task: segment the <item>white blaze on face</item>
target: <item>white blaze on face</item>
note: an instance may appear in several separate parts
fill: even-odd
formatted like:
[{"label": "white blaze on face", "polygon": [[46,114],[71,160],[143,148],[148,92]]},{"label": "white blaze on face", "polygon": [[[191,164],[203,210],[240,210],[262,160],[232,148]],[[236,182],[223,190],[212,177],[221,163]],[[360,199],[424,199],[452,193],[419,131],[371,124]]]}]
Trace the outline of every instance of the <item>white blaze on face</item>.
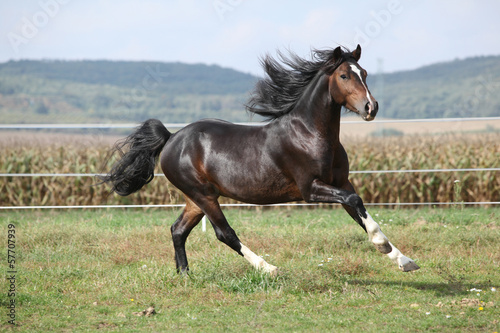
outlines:
[{"label": "white blaze on face", "polygon": [[359,77],[360,81],[365,89],[367,98],[371,105],[375,105],[371,97],[367,87],[364,82],[362,78],[361,71],[359,67],[354,64],[350,64],[351,70]]}]

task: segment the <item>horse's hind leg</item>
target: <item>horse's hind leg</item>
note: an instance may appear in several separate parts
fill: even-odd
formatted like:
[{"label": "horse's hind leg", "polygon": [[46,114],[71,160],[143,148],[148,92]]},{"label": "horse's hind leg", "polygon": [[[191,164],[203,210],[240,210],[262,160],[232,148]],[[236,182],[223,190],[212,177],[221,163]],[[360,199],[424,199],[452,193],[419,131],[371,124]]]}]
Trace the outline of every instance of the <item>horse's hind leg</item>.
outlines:
[{"label": "horse's hind leg", "polygon": [[241,243],[234,230],[229,225],[217,201],[209,201],[200,206],[208,217],[214,229],[218,239],[230,247],[247,260],[256,268],[265,272],[275,275],[277,272],[277,267],[269,264],[262,258],[251,251],[251,250]]},{"label": "horse's hind leg", "polygon": [[178,272],[185,273],[189,270],[185,247],[185,243],[188,236],[191,231],[200,221],[204,215],[200,208],[193,203],[190,199],[186,198],[187,202],[183,212],[171,227],[171,230],[175,253],[175,259]]}]

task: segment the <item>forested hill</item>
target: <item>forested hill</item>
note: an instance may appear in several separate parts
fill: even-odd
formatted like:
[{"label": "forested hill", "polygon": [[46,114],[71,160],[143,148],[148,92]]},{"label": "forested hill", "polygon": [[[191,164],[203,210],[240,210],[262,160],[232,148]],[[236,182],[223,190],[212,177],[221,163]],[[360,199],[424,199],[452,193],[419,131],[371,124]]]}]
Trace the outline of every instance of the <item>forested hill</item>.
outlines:
[{"label": "forested hill", "polygon": [[[142,121],[153,116],[167,122],[188,122],[203,118],[214,117],[234,121],[248,121],[250,117],[243,107],[258,77],[215,65],[151,62],[100,61],[42,61],[25,60],[0,63],[0,123],[66,123]],[[368,84],[381,105],[380,116],[388,118],[414,118],[492,116],[500,116],[500,60],[500,56],[472,58],[427,66],[416,70],[378,75],[370,72]]]},{"label": "forested hill", "polygon": [[500,116],[500,56],[487,56],[434,64],[410,71],[405,71],[380,75],[373,75],[368,82],[374,95],[380,100],[382,116],[392,118],[428,118]]},{"label": "forested hill", "polygon": [[126,88],[132,88],[143,85],[145,89],[156,89],[161,85],[163,90],[170,93],[219,94],[232,94],[245,93],[257,79],[251,75],[214,65],[174,63],[146,62],[104,61],[40,61],[22,60],[0,64],[0,75],[16,76],[25,75],[51,81],[63,81],[94,85],[99,85],[103,84]]}]

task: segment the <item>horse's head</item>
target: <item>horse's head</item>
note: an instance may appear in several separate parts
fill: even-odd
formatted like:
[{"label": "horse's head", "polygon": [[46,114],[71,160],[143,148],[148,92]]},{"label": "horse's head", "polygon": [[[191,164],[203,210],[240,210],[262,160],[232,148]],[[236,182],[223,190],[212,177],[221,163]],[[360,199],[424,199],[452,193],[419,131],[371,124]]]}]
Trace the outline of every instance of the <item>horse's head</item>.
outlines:
[{"label": "horse's head", "polygon": [[[374,99],[369,90],[366,83],[367,72],[363,68],[359,66],[358,61],[361,55],[361,48],[359,44],[354,52],[346,54],[342,51],[341,47],[337,47],[334,51],[333,56],[333,61],[343,61],[334,71],[330,76],[329,81],[329,88],[331,96],[335,102],[360,115],[364,120],[369,121],[374,119],[378,111],[378,102]],[[340,60],[345,58],[345,61]]]}]

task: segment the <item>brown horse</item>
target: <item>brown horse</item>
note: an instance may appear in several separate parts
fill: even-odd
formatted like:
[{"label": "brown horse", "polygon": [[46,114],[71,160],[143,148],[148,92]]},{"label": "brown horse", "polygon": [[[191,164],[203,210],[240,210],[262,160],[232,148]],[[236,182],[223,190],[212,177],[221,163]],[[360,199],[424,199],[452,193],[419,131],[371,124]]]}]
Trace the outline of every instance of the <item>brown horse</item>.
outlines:
[{"label": "brown horse", "polygon": [[[268,204],[301,201],[320,203],[340,203],[354,220],[366,231],[370,240],[380,252],[386,254],[404,271],[417,270],[418,266],[392,245],[366,210],[361,199],[355,192],[348,178],[349,172],[348,157],[339,140],[341,110],[342,106],[358,114],[366,121],[374,120],[379,107],[366,85],[366,71],[357,64],[362,51],[359,45],[354,52],[344,51],[340,46],[333,50],[315,50],[313,60],[306,60],[293,55],[288,58],[280,54],[281,63],[268,56],[262,61],[268,77],[259,81],[247,107],[249,111],[272,119],[266,126],[241,126],[219,120],[202,120],[189,125],[174,134],[170,133],[160,121],[153,119],[147,120],[135,132],[114,147],[123,155],[103,181],[112,183],[114,191],[121,195],[131,194],[152,180],[156,163],[161,152],[161,167],[168,180],[185,194],[187,203],[181,215],[171,227],[177,269],[181,272],[188,272],[185,242],[190,232],[205,215],[209,218],[218,239],[226,244],[257,268],[275,275],[276,267],[269,264],[241,243],[235,232],[229,225],[218,203],[218,198],[222,196],[253,204]],[[129,150],[123,154],[121,149],[129,145]]]}]

